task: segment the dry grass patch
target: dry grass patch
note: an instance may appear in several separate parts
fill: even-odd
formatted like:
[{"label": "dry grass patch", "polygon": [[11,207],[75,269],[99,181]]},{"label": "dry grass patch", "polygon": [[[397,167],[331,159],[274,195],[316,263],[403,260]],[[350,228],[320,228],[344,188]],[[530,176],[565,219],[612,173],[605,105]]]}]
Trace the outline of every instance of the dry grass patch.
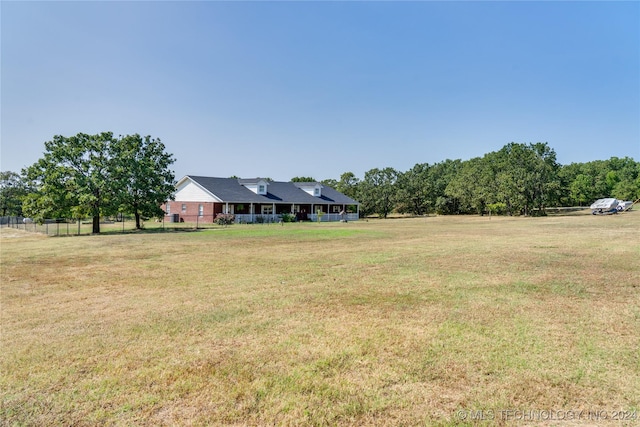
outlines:
[{"label": "dry grass patch", "polygon": [[2,404],[0,418],[7,425],[210,425],[374,425],[459,424],[457,409],[590,410],[640,410],[640,279],[640,215],[633,212],[612,217],[583,216],[532,218],[441,217],[332,224],[242,225],[212,231],[52,238],[29,235],[15,239],[16,230],[0,230],[2,257]]}]

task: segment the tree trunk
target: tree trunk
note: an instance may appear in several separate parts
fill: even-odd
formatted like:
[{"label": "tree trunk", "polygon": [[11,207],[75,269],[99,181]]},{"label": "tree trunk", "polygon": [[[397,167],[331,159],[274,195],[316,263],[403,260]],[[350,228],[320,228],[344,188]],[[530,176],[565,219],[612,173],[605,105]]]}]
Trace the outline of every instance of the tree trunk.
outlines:
[{"label": "tree trunk", "polygon": [[140,214],[137,210],[135,213],[136,229],[141,229],[140,220]]},{"label": "tree trunk", "polygon": [[94,216],[93,215],[92,232],[94,234],[99,234],[100,232],[100,216],[98,215]]}]

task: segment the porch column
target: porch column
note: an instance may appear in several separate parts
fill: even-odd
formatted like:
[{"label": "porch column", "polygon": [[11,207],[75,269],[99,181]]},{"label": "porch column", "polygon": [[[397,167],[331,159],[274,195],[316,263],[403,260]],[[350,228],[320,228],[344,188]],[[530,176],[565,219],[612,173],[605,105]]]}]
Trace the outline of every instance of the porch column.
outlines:
[{"label": "porch column", "polygon": [[255,222],[254,221],[254,204],[252,203],[250,203],[250,215],[251,223]]},{"label": "porch column", "polygon": [[272,203],[272,216],[271,214],[272,220],[276,221],[275,220],[276,216],[277,218],[276,211],[276,207],[275,203]]},{"label": "porch column", "polygon": [[228,214],[229,212],[229,206],[228,202],[225,202],[225,212],[223,213]]}]

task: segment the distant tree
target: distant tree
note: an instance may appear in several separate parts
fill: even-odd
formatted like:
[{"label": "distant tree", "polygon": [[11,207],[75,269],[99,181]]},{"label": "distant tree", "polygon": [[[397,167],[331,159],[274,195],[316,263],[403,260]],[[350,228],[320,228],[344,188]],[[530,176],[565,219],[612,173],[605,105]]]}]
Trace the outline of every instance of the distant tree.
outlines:
[{"label": "distant tree", "polygon": [[100,217],[115,212],[113,183],[109,175],[110,167],[109,146],[114,141],[111,131],[95,135],[91,135],[80,133],[73,137],[55,136],[52,141],[45,142],[45,152],[43,157],[23,172],[37,192],[30,195],[25,205],[28,215],[42,218],[50,215],[63,216],[91,216],[93,221],[93,233],[100,233]]},{"label": "distant tree", "polygon": [[623,158],[612,157],[609,161],[609,169],[615,174],[610,181],[612,185],[610,195],[621,200],[630,200],[634,201],[640,198],[640,162],[636,162],[632,159],[627,157]]},{"label": "distant tree", "polygon": [[561,188],[555,152],[545,143],[527,144],[509,143],[497,153],[496,159],[498,167],[496,177],[498,192],[498,199],[504,202],[509,213],[517,212],[526,215],[533,214],[533,209],[537,207],[537,213],[544,214],[545,207],[556,202],[559,198],[559,193]]},{"label": "distant tree", "polygon": [[159,206],[171,198],[175,189],[175,176],[170,167],[174,162],[173,156],[165,152],[165,147],[159,139],[152,139],[149,135],[143,138],[137,134],[117,138],[110,146],[111,166],[109,173],[112,181],[115,186],[116,202],[121,212],[135,215],[136,229],[141,229],[141,217],[163,216],[163,211]]},{"label": "distant tree", "polygon": [[460,213],[460,202],[457,198],[446,193],[447,187],[457,174],[460,169],[462,164],[461,160],[454,160],[449,159],[432,165],[429,172],[430,178],[433,185],[433,191],[430,197],[430,204],[434,204],[437,214],[456,214]]},{"label": "distant tree", "polygon": [[398,188],[397,198],[398,202],[398,212],[403,213],[409,213],[415,215],[423,215],[429,212],[435,206],[435,201],[432,196],[434,189],[433,175],[430,172],[430,167],[428,163],[419,163],[409,170],[403,173],[399,173],[397,182]]},{"label": "distant tree", "polygon": [[360,196],[362,205],[362,209],[365,215],[373,213],[377,213],[380,217],[387,218],[388,214],[392,212],[396,204],[396,193],[397,195],[396,183],[398,176],[398,172],[390,166],[381,170],[377,168],[367,171],[361,184],[360,191]]},{"label": "distant tree", "polygon": [[479,214],[484,214],[487,210],[487,206],[496,202],[496,172],[493,166],[493,159],[491,155],[486,155],[482,158],[475,158],[462,163],[460,169],[451,180],[446,188],[445,193],[459,201],[460,209],[464,212],[475,212]]},{"label": "distant tree", "polygon": [[291,182],[317,182],[314,178],[310,177],[293,177],[291,180]]},{"label": "distant tree", "polygon": [[10,171],[2,171],[0,174],[0,207],[1,215],[5,216],[9,215],[14,216],[22,216],[22,204],[29,191],[27,186],[22,177],[17,173]]},{"label": "distant tree", "polygon": [[354,173],[350,172],[346,172],[340,175],[340,179],[337,184],[336,189],[343,194],[357,201],[359,197],[359,188],[361,181],[356,177]]},{"label": "distant tree", "polygon": [[575,178],[570,184],[569,189],[570,198],[579,206],[589,202],[592,198],[593,188],[593,179],[585,174],[578,174]]},{"label": "distant tree", "polygon": [[628,157],[622,158],[613,157],[608,160],[599,160],[583,163],[573,163],[569,165],[562,166],[559,174],[561,178],[563,187],[563,202],[570,204],[582,205],[601,198],[613,197],[624,200],[637,199],[640,195],[640,163]]}]

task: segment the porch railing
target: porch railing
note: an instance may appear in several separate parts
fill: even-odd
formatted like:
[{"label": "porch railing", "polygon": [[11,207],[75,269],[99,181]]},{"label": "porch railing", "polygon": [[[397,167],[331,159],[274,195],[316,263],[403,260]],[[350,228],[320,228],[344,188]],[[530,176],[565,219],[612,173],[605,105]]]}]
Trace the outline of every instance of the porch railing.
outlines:
[{"label": "porch railing", "polygon": [[[235,223],[279,223],[281,219],[281,214],[235,214]],[[348,213],[344,217],[337,213],[326,213],[320,216],[320,222],[329,222],[340,221],[344,219],[348,221],[354,221],[358,220],[358,213]],[[318,222],[318,214],[308,214],[307,217],[309,221]]]}]

